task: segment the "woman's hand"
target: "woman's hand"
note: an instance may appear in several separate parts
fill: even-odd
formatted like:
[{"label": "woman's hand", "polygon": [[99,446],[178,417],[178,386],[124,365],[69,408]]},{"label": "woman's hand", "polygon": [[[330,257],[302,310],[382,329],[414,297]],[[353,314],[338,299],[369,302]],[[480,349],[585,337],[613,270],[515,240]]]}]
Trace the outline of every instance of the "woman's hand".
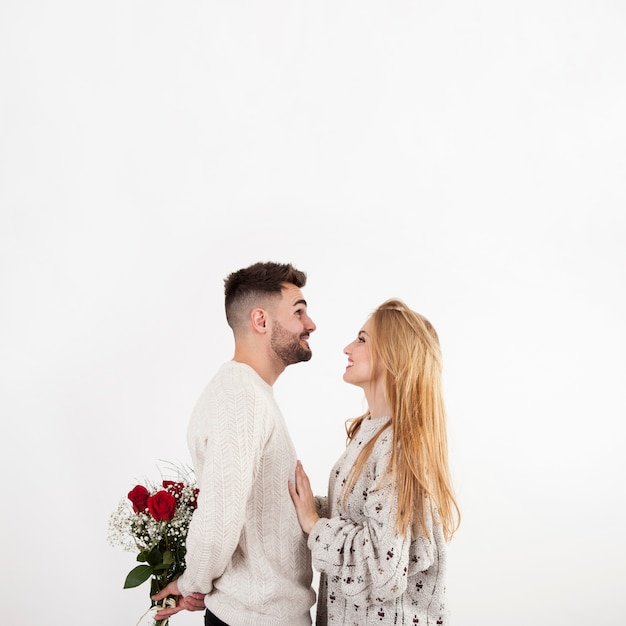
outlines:
[{"label": "woman's hand", "polygon": [[301,462],[298,460],[295,473],[295,486],[292,481],[288,481],[289,492],[295,507],[298,520],[303,531],[308,534],[319,519],[316,509],[314,495],[311,489],[309,479],[302,466]]}]

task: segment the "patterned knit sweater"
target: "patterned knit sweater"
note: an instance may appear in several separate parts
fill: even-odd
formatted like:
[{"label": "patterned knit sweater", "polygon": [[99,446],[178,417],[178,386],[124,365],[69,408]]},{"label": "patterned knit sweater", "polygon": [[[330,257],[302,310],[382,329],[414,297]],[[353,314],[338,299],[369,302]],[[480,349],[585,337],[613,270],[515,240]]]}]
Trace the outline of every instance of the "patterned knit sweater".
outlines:
[{"label": "patterned knit sweater", "polygon": [[397,499],[388,480],[378,485],[388,465],[392,447],[392,432],[389,428],[381,434],[362,472],[344,506],[342,488],[359,451],[389,419],[383,417],[363,421],[360,429],[332,470],[329,482],[328,501],[318,500],[318,511],[322,517],[311,530],[308,541],[314,567],[321,573],[316,624],[338,626],[439,625],[448,623],[444,606],[446,550],[441,525],[427,521],[430,538],[421,534],[413,539],[396,534]]},{"label": "patterned knit sweater", "polygon": [[224,364],[202,393],[193,411],[188,428],[188,442],[199,488],[198,507],[192,518],[187,540],[186,570],[178,580],[179,589],[183,595],[195,592],[207,593],[205,604],[216,616],[232,626],[307,626],[311,624],[310,610],[315,601],[309,552],[287,488],[288,479],[294,480],[296,452],[271,388],[247,365],[232,361]]}]

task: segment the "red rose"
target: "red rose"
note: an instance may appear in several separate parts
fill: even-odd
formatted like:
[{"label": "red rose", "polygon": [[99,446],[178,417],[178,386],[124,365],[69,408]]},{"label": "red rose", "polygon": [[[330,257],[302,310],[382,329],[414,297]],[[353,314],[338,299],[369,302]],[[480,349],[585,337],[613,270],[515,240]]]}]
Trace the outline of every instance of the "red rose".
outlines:
[{"label": "red rose", "polygon": [[197,500],[199,492],[199,488],[194,488],[192,498],[190,499],[190,503],[194,511],[197,507]]},{"label": "red rose", "polygon": [[176,500],[172,494],[165,490],[161,490],[149,498],[147,504],[149,510],[154,519],[158,521],[165,521],[170,520],[174,517],[176,506]]},{"label": "red rose", "polygon": [[179,497],[183,490],[185,486],[183,482],[178,482],[167,480],[163,480],[162,484],[163,488],[172,493],[175,497]]},{"label": "red rose", "polygon": [[150,496],[149,492],[145,487],[141,485],[137,485],[128,493],[128,497],[133,504],[133,508],[136,513],[145,511]]}]

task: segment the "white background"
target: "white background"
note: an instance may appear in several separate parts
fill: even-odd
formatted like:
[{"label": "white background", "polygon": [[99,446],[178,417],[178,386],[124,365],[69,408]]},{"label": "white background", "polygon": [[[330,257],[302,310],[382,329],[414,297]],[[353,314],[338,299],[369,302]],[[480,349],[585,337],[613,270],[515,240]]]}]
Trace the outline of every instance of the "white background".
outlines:
[{"label": "white background", "polygon": [[[121,497],[141,478],[158,478],[159,459],[187,462],[186,423],[197,397],[220,363],[232,357],[232,337],[223,316],[223,277],[257,260],[290,261],[310,275],[305,294],[318,329],[312,338],[313,360],[287,369],[274,388],[316,492],[325,491],[327,473],[344,446],[344,421],[364,409],[360,391],[343,384],[344,348],[374,307],[388,297],[398,296],[433,321],[443,343],[452,471],[463,515],[462,527],[449,548],[448,596],[454,626],[623,625],[626,612],[625,471],[626,283],[626,5],[616,0],[311,2],[274,0],[205,2],[3,0],[0,11],[0,408],[2,421],[1,622],[13,626],[134,625],[147,606],[147,588],[121,589],[135,556],[106,544],[107,519]],[[200,612],[173,618],[172,626],[203,623]]]}]

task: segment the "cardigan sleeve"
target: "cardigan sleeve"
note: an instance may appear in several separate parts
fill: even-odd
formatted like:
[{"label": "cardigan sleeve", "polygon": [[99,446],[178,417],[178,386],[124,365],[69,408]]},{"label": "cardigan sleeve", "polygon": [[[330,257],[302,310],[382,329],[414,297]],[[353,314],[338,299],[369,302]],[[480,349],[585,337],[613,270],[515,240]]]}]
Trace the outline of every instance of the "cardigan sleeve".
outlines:
[{"label": "cardigan sleeve", "polygon": [[319,517],[328,517],[329,513],[328,500],[327,496],[314,496],[316,511]]},{"label": "cardigan sleeve", "polygon": [[329,577],[344,597],[359,606],[385,602],[401,595],[406,590],[408,574],[428,569],[435,559],[436,551],[431,539],[422,535],[412,539],[409,531],[402,536],[395,531],[395,524],[397,507],[393,488],[388,480],[384,486],[372,488],[371,482],[358,481],[351,495],[352,503],[343,513],[354,513],[354,520],[345,515],[320,519],[310,532],[308,542],[315,568]]}]

